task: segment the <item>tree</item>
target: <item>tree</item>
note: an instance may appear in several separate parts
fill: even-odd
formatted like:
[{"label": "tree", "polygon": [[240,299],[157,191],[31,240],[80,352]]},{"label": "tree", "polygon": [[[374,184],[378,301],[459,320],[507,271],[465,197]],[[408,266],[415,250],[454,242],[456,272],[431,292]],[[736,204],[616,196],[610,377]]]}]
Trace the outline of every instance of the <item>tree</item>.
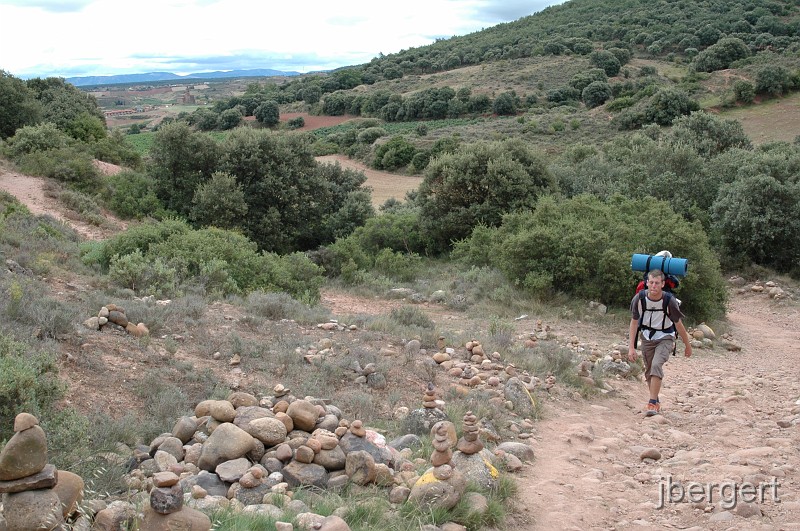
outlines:
[{"label": "tree", "polygon": [[254,116],[259,123],[268,127],[274,127],[279,123],[280,115],[278,104],[274,101],[266,101],[259,105],[254,112]]},{"label": "tree", "polygon": [[695,71],[708,72],[729,68],[734,61],[748,57],[750,55],[750,51],[746,43],[740,39],[736,38],[723,38],[713,45],[698,54],[695,58],[694,63]]},{"label": "tree", "polygon": [[202,226],[213,226],[225,229],[232,229],[242,226],[248,208],[244,194],[243,187],[237,183],[235,177],[223,172],[215,172],[208,181],[200,184],[196,189],[192,200],[193,206],[190,213],[190,218]]},{"label": "tree", "polygon": [[660,125],[669,125],[679,116],[688,114],[699,109],[699,105],[696,101],[691,99],[685,92],[677,89],[665,88],[667,89],[660,89],[652,96],[645,109],[645,123],[656,123]]},{"label": "tree", "polygon": [[582,92],[582,99],[588,108],[593,108],[603,104],[612,97],[612,89],[608,83],[601,81],[594,81],[584,88]]},{"label": "tree", "polygon": [[[341,221],[354,219],[360,210],[355,205],[368,200],[368,195],[358,194],[361,185],[366,178],[363,173],[348,171],[315,162],[311,149],[312,137],[304,134],[280,135],[264,129],[238,128],[233,130],[224,143],[220,169],[234,176],[243,189],[248,208],[244,223],[245,231],[261,249],[283,253],[316,248],[333,240],[334,224],[329,221],[334,218]],[[345,207],[350,214],[339,213]]]},{"label": "tree", "polygon": [[481,142],[457,149],[454,153],[444,153],[431,161],[426,168],[424,181],[419,188],[418,204],[421,208],[421,221],[425,235],[430,238],[434,252],[443,252],[448,250],[453,241],[467,237],[478,223],[494,227],[499,224],[504,214],[530,207],[539,195],[552,189],[554,182],[547,170],[543,158],[518,139],[502,142]]},{"label": "tree", "polygon": [[756,75],[756,85],[755,89],[757,94],[767,94],[773,96],[779,96],[792,87],[791,78],[788,70],[782,66],[774,65],[766,65],[759,70]]},{"label": "tree", "polygon": [[716,156],[730,149],[751,149],[752,145],[739,121],[722,119],[712,114],[700,111],[692,113],[688,116],[682,116],[674,120],[672,129],[669,136],[670,142],[676,145],[689,145],[702,156],[708,158]]},{"label": "tree", "polygon": [[755,86],[751,82],[743,80],[736,80],[733,84],[733,91],[737,101],[744,103],[752,103],[755,98]]},{"label": "tree", "polygon": [[515,95],[511,92],[505,92],[499,95],[498,95],[493,104],[493,110],[496,115],[512,115],[516,114],[516,101]]},{"label": "tree", "polygon": [[166,208],[188,217],[197,186],[211,177],[216,170],[220,153],[220,147],[209,135],[192,131],[186,123],[174,122],[161,127],[156,133],[150,153],[151,163],[147,173],[156,180],[156,193],[163,202]]},{"label": "tree", "polygon": [[228,130],[238,126],[241,123],[242,117],[240,110],[235,108],[231,108],[224,111],[219,115],[218,124],[220,129],[224,130]]},{"label": "tree", "polygon": [[604,70],[607,76],[612,77],[616,76],[619,73],[621,66],[620,62],[616,56],[609,51],[603,50],[598,50],[590,54],[590,60],[591,64]]},{"label": "tree", "polygon": [[[105,136],[105,117],[93,96],[78,89],[61,78],[50,77],[45,79],[37,78],[31,79],[26,82],[27,86],[34,92],[43,109],[43,121],[55,123],[59,129],[69,133],[70,129],[78,134],[88,131],[97,131],[96,124],[88,124],[86,115],[96,118],[103,128],[103,136]],[[72,124],[77,121],[84,123]]]},{"label": "tree", "polygon": [[27,125],[33,125],[39,122],[43,113],[40,103],[36,100],[35,93],[21,80],[3,70],[0,70],[0,140],[13,136],[16,130]]},{"label": "tree", "polygon": [[747,258],[758,264],[774,268],[784,273],[796,269],[800,256],[800,182],[781,182],[770,176],[761,174],[743,176],[730,185],[721,189],[719,197],[712,207],[714,227],[720,236],[724,249],[730,256]]}]

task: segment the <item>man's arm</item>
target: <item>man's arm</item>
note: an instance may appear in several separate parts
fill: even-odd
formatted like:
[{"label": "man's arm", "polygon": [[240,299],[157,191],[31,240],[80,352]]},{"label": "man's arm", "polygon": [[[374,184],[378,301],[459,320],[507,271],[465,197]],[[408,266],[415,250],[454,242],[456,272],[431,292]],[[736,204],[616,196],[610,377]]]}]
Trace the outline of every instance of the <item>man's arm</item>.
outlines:
[{"label": "man's arm", "polygon": [[689,336],[687,331],[681,320],[674,324],[675,325],[679,335],[685,346],[685,357],[691,357],[692,353],[692,348]]},{"label": "man's arm", "polygon": [[639,357],[634,347],[635,339],[638,332],[638,319],[632,319],[630,323],[629,330],[629,344],[628,357],[629,361],[634,362]]}]

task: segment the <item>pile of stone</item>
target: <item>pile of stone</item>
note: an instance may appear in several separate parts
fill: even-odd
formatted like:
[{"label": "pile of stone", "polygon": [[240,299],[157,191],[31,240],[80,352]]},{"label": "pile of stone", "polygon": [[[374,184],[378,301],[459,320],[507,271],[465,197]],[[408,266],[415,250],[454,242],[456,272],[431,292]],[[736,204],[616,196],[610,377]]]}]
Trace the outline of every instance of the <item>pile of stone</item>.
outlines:
[{"label": "pile of stone", "polygon": [[422,435],[430,432],[433,426],[440,421],[448,420],[447,414],[443,411],[444,401],[438,400],[435,388],[432,383],[428,383],[422,398],[422,408],[413,410],[404,416],[404,429],[409,433],[417,435]]},{"label": "pile of stone", "polygon": [[152,531],[169,531],[177,529],[182,529],[194,531],[211,531],[211,521],[209,517],[199,510],[184,506],[184,493],[180,483],[180,477],[170,470],[153,474],[152,481],[153,487],[150,492],[149,503],[145,509],[140,528]]},{"label": "pile of stone", "polygon": [[135,337],[141,337],[149,335],[149,329],[142,323],[134,324],[128,320],[124,308],[115,304],[107,304],[100,309],[97,316],[89,318],[83,323],[85,327],[94,330],[101,330],[108,328],[126,332]]},{"label": "pile of stone", "polygon": [[9,531],[47,530],[60,529],[65,520],[75,513],[83,496],[84,482],[78,475],[63,471],[58,471],[54,465],[48,463],[46,435],[40,426],[37,418],[27,413],[20,413],[14,420],[14,434],[0,453],[0,491],[3,495],[3,510],[0,516],[0,528]]},{"label": "pile of stone", "polygon": [[438,508],[450,509],[460,501],[465,491],[467,482],[463,474],[450,464],[453,455],[452,447],[455,442],[455,428],[451,422],[444,421],[436,424],[432,429],[432,435],[434,450],[431,457],[432,466],[416,481],[410,491],[409,500],[427,509]]},{"label": "pile of stone", "polygon": [[452,464],[462,472],[466,479],[487,488],[494,487],[499,476],[497,469],[491,464],[495,456],[486,450],[483,443],[479,438],[480,429],[477,423],[477,417],[469,410],[463,418],[463,435],[457,444],[457,450],[452,458]]}]

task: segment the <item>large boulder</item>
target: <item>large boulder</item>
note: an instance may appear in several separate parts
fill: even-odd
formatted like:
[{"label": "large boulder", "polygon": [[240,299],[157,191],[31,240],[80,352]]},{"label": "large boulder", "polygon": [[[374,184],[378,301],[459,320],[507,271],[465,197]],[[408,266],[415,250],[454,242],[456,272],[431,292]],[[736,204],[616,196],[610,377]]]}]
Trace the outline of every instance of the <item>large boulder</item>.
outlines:
[{"label": "large boulder", "polygon": [[430,433],[431,429],[437,422],[449,420],[445,412],[437,408],[420,408],[410,412],[404,421],[404,432],[418,435],[426,435]]},{"label": "large boulder", "polygon": [[219,425],[212,433],[204,444],[198,463],[198,467],[203,470],[212,471],[220,464],[224,462],[242,457],[252,450],[253,446],[253,437],[240,428],[229,422],[226,422]]},{"label": "large boulder", "polygon": [[187,477],[180,480],[181,486],[186,493],[191,491],[192,486],[197,485],[201,487],[207,492],[209,496],[227,496],[228,488],[219,477],[217,474],[202,470],[199,474]]},{"label": "large boulder", "polygon": [[26,531],[59,529],[64,522],[61,502],[56,492],[52,489],[39,489],[4,495],[3,508],[3,514],[6,520],[7,531]]},{"label": "large boulder", "polygon": [[285,480],[291,487],[306,486],[315,486],[319,488],[325,488],[328,480],[328,473],[323,466],[315,464],[305,464],[293,460],[281,470]]},{"label": "large boulder", "polygon": [[516,413],[524,416],[528,416],[534,413],[535,405],[534,399],[524,383],[518,377],[512,377],[507,380],[504,390],[506,399],[512,402]]},{"label": "large boulder", "polygon": [[314,430],[319,414],[317,406],[306,400],[296,400],[289,405],[286,412],[288,416],[292,418],[295,429],[303,430],[310,433]]},{"label": "large boulder", "polygon": [[201,511],[188,507],[184,507],[180,511],[169,514],[160,514],[150,507],[144,508],[144,517],[139,529],[150,531],[173,531],[177,530],[186,531],[210,531],[211,527],[211,519]]},{"label": "large boulder", "polygon": [[434,472],[434,468],[430,468],[418,479],[411,490],[409,497],[409,501],[414,503],[426,510],[437,508],[450,509],[458,503],[465,491],[466,487],[466,478],[456,470],[451,470],[449,478],[443,480],[437,478]]},{"label": "large boulder", "polygon": [[78,505],[83,499],[85,485],[83,479],[78,475],[68,471],[58,471],[57,482],[53,489],[58,496],[62,507],[62,513],[65,518],[74,513]]},{"label": "large boulder", "polygon": [[392,464],[392,453],[386,448],[381,448],[371,442],[365,438],[356,436],[349,432],[346,432],[339,441],[339,445],[345,454],[358,451],[364,451],[370,454],[373,458],[375,463]]},{"label": "large boulder", "polygon": [[262,442],[266,448],[275,446],[285,441],[287,433],[285,424],[276,418],[269,418],[265,417],[251,420],[246,431],[251,435]]},{"label": "large boulder", "polygon": [[499,475],[498,470],[493,466],[492,461],[494,457],[488,450],[484,449],[477,453],[473,454],[465,454],[456,450],[451,459],[450,464],[464,475],[465,479],[474,483],[484,488],[490,489],[496,486]]},{"label": "large boulder", "polygon": [[0,481],[7,481],[19,479],[42,471],[47,463],[47,445],[45,432],[37,425],[32,425],[31,427],[15,433],[8,442],[0,453]]}]

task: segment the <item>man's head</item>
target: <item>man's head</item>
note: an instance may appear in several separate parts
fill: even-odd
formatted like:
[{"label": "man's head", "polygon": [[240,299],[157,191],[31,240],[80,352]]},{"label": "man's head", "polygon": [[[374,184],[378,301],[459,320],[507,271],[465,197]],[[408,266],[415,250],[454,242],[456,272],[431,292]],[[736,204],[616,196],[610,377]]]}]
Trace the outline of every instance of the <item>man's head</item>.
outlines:
[{"label": "man's head", "polygon": [[659,298],[665,284],[665,276],[662,270],[656,269],[650,271],[648,274],[647,287],[650,295],[655,299]]}]

